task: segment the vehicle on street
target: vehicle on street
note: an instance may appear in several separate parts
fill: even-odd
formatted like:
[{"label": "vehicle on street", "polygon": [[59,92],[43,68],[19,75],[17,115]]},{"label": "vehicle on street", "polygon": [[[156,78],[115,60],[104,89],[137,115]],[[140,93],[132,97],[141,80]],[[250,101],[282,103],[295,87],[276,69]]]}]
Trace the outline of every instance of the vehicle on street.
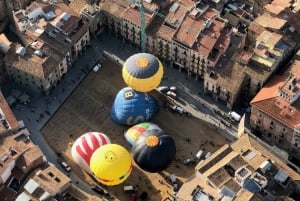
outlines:
[{"label": "vehicle on street", "polygon": [[71,171],[71,167],[64,161],[60,159],[57,159],[57,161],[66,172],[70,172]]},{"label": "vehicle on street", "polygon": [[199,161],[201,159],[204,154],[204,151],[200,149],[196,154],[196,157]]},{"label": "vehicle on street", "polygon": [[97,64],[93,67],[93,71],[96,72],[97,72],[101,69],[102,65],[101,64]]},{"label": "vehicle on street", "polygon": [[196,163],[196,159],[194,158],[186,158],[188,159],[184,159],[183,163],[184,165],[195,164]]},{"label": "vehicle on street", "polygon": [[104,195],[105,193],[105,191],[103,189],[96,185],[92,185],[91,188],[91,189],[100,195]]},{"label": "vehicle on street", "polygon": [[124,188],[124,192],[137,192],[137,188],[135,186],[129,185],[125,185]]},{"label": "vehicle on street", "polygon": [[167,86],[160,86],[156,89],[162,93],[165,93],[169,91],[169,87]]},{"label": "vehicle on street", "polygon": [[184,112],[184,111],[181,107],[174,105],[170,107],[172,110],[181,114],[185,113]]},{"label": "vehicle on street", "polygon": [[230,111],[228,114],[228,115],[230,118],[231,119],[237,122],[239,122],[241,119],[241,115],[234,111]]},{"label": "vehicle on street", "polygon": [[165,94],[170,97],[175,98],[177,97],[177,94],[172,91],[169,91]]},{"label": "vehicle on street", "polygon": [[211,152],[207,152],[204,157],[206,159],[211,156]]},{"label": "vehicle on street", "polygon": [[177,87],[175,86],[170,86],[170,91],[176,92],[177,91]]}]

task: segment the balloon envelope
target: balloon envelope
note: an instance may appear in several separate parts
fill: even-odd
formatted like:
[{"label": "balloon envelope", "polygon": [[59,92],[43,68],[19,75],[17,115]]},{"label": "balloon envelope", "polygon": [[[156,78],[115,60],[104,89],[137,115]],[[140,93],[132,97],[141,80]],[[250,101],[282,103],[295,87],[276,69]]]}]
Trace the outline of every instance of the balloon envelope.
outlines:
[{"label": "balloon envelope", "polygon": [[158,112],[159,106],[157,100],[153,97],[145,93],[134,91],[131,87],[127,87],[120,90],[116,96],[111,109],[111,117],[116,123],[124,125],[133,125],[142,122],[150,120]]},{"label": "balloon envelope", "polygon": [[94,151],[100,147],[101,146],[106,144],[110,144],[110,140],[105,134],[97,132],[88,132],[79,137],[73,144],[71,149],[71,153],[72,157],[76,164],[77,164],[82,168],[89,173],[90,173],[89,162],[90,164],[90,159]]},{"label": "balloon envelope", "polygon": [[138,165],[142,169],[149,172],[158,172],[163,170],[167,168],[172,162],[175,158],[176,152],[176,147],[173,138],[169,135],[162,131],[148,130],[138,137],[134,144],[132,148],[132,153],[134,160]]},{"label": "balloon envelope", "polygon": [[154,130],[161,131],[161,128],[156,125],[156,124],[148,122],[142,122],[144,123],[140,123],[129,128],[124,135],[125,138],[128,143],[132,146],[135,142],[138,136],[142,134],[147,130]]},{"label": "balloon envelope", "polygon": [[95,151],[91,157],[90,166],[91,171],[96,180],[101,183],[108,186],[117,185],[123,182],[127,179],[131,172],[132,168],[132,164],[131,157],[128,151],[123,147],[119,145],[115,144],[109,144],[102,146]]},{"label": "balloon envelope", "polygon": [[163,67],[160,61],[154,55],[147,53],[139,53],[133,55],[126,60],[123,66],[122,73],[123,79],[126,84],[130,87],[137,91],[143,92],[147,92],[157,88],[161,81],[163,74]]}]

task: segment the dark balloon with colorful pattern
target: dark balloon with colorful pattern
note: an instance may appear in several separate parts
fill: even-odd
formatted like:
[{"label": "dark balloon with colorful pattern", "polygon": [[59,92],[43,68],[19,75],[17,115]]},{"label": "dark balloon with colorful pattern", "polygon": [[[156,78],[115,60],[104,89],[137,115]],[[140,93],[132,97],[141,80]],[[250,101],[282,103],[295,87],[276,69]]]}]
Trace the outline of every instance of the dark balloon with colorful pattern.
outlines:
[{"label": "dark balloon with colorful pattern", "polygon": [[149,172],[153,173],[162,171],[170,166],[170,165],[175,158],[176,152],[176,147],[175,142],[172,137],[163,131],[151,130],[147,130],[141,135],[137,139],[132,148],[132,155],[134,160],[138,165],[142,169]]}]

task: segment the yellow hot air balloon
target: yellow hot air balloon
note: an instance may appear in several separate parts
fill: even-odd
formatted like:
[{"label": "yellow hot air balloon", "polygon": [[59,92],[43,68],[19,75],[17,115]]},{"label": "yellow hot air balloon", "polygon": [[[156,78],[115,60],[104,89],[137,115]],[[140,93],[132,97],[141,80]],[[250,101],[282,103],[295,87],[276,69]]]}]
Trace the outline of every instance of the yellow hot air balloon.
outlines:
[{"label": "yellow hot air balloon", "polygon": [[163,66],[159,60],[158,58],[151,54],[147,53],[139,53],[133,55],[126,60],[123,66],[122,73],[123,79],[126,84],[130,87],[137,91],[142,92],[148,92],[158,87],[160,83],[163,76]]},{"label": "yellow hot air balloon", "polygon": [[115,144],[107,144],[98,148],[93,154],[90,161],[90,167],[92,174],[98,182],[108,186],[117,185],[123,182],[127,179],[131,172],[132,168],[132,162],[131,157],[128,151],[123,147],[119,145]]}]

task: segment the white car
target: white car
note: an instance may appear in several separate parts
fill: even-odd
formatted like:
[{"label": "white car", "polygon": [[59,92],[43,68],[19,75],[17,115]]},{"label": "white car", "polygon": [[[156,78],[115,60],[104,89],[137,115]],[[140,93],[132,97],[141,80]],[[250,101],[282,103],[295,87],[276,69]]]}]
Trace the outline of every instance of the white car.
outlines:
[{"label": "white car", "polygon": [[70,172],[71,171],[71,167],[64,161],[62,159],[58,158],[57,161],[66,172]]},{"label": "white car", "polygon": [[171,98],[176,98],[177,94],[172,91],[169,91],[165,94],[168,96],[173,97]]},{"label": "white car", "polygon": [[101,69],[102,65],[100,64],[96,64],[93,68],[94,73],[95,72],[96,72],[100,71],[98,70]]},{"label": "white car", "polygon": [[184,112],[184,110],[180,107],[175,105],[171,107],[172,110],[177,112],[181,114],[185,113]]},{"label": "white car", "polygon": [[169,91],[169,87],[167,86],[160,86],[156,89],[162,93],[167,93],[165,92]]},{"label": "white car", "polygon": [[170,91],[176,92],[177,91],[177,87],[175,86],[170,86]]}]

